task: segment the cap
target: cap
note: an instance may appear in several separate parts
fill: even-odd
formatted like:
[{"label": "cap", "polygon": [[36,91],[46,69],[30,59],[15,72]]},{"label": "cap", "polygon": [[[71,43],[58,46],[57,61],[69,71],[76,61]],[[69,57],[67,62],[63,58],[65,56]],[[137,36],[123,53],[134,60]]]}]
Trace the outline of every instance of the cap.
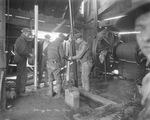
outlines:
[{"label": "cap", "polygon": [[43,37],[50,39],[52,37],[48,34],[47,34]]},{"label": "cap", "polygon": [[31,33],[33,32],[28,28],[24,28],[20,31],[23,33],[23,32],[28,33],[26,32]]},{"label": "cap", "polygon": [[59,36],[61,38],[64,40],[66,39],[66,36],[64,34],[60,33]]},{"label": "cap", "polygon": [[150,0],[133,0],[132,4],[133,6],[130,10],[126,12],[126,16],[120,19],[116,22],[116,27],[121,30],[134,30],[135,25],[135,21],[137,18],[138,17],[141,15],[146,13],[150,11]]},{"label": "cap", "polygon": [[74,37],[75,39],[82,38],[82,34],[80,33],[78,33],[74,35]]}]

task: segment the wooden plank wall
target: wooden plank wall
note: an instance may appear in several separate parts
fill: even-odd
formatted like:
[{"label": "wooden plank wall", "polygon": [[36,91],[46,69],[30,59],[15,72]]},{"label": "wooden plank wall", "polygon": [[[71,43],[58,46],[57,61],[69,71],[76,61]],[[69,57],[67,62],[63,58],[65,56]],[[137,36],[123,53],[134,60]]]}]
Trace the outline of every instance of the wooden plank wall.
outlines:
[{"label": "wooden plank wall", "polygon": [[6,64],[5,49],[5,41],[6,37],[5,39],[5,33],[6,29],[5,28],[6,24],[5,19],[5,2],[7,1],[3,0],[0,0],[0,68],[6,68]]}]

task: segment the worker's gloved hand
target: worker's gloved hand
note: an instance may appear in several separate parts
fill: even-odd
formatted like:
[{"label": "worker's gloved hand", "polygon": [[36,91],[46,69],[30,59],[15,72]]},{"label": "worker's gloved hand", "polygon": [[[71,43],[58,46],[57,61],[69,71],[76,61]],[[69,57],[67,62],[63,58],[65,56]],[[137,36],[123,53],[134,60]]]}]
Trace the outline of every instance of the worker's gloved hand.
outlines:
[{"label": "worker's gloved hand", "polygon": [[64,56],[63,60],[64,59],[67,61],[71,61],[68,56]]},{"label": "worker's gloved hand", "polygon": [[63,59],[69,61],[68,58],[68,56],[64,56]]},{"label": "worker's gloved hand", "polygon": [[71,61],[73,60],[71,55],[70,57],[69,55],[68,60]]}]

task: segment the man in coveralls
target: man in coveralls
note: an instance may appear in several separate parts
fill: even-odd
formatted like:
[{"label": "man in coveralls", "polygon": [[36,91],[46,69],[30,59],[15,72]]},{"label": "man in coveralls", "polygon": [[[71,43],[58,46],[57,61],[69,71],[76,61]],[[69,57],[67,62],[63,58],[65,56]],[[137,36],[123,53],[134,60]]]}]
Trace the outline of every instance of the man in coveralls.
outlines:
[{"label": "man in coveralls", "polygon": [[31,30],[27,28],[25,28],[21,30],[22,33],[20,37],[18,37],[15,43],[14,48],[15,55],[14,58],[15,63],[16,61],[17,67],[17,72],[16,87],[17,95],[20,96],[25,96],[29,95],[25,92],[26,83],[27,79],[27,66],[26,68],[27,58],[29,57],[33,57],[32,52],[32,42],[30,41],[34,40],[29,37],[33,34],[32,33]]},{"label": "man in coveralls", "polygon": [[[150,61],[150,0],[134,0],[132,1],[133,5],[132,9],[127,12],[127,16],[118,20],[115,26],[121,30],[131,31],[135,31],[134,30],[139,32],[140,33],[136,34],[136,39],[140,49],[141,49],[142,53],[146,56],[147,60]],[[142,96],[141,104],[145,107],[144,108],[139,115],[139,116],[138,120],[150,120],[150,73],[149,73],[143,78],[142,83],[142,85],[140,89],[139,90]]]},{"label": "man in coveralls", "polygon": [[44,86],[44,87],[48,87],[48,82],[47,84],[48,80],[48,76],[47,73],[48,75],[46,65],[47,58],[46,53],[45,55],[46,49],[47,47],[50,42],[50,40],[51,36],[47,34],[45,36],[45,40],[41,42],[39,42],[38,47],[38,63],[39,67],[38,65],[39,73],[39,77],[38,84],[37,88],[40,88],[40,85],[42,78],[44,70],[45,70]]},{"label": "man in coveralls", "polygon": [[65,39],[66,38],[63,34],[59,34],[58,39],[57,37],[55,41],[50,43],[47,48],[47,58],[48,56],[47,63],[48,74],[49,88],[48,94],[51,98],[54,94],[53,89],[53,81],[56,80],[57,84],[57,95],[54,97],[59,98],[60,98],[62,94],[62,80],[60,72],[61,70],[61,62],[64,57],[65,57],[65,53],[63,49],[63,45],[62,43]]},{"label": "man in coveralls", "polygon": [[91,52],[89,46],[87,42],[83,40],[82,35],[81,33],[78,33],[74,35],[75,42],[78,44],[79,44],[79,48],[77,54],[75,56],[71,56],[67,59],[72,60],[79,60],[81,63],[82,74],[81,75],[82,83],[82,87],[85,91],[89,91],[90,87],[89,89],[89,76],[92,66],[92,59]]}]

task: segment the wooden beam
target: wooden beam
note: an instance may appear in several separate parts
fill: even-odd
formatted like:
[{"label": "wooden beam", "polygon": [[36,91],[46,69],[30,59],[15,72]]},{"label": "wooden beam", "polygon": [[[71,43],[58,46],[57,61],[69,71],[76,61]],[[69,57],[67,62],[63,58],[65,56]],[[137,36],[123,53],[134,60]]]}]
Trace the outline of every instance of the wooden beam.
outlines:
[{"label": "wooden beam", "polygon": [[[9,8],[9,14],[15,16],[20,16],[25,17],[31,19],[35,18],[34,17],[34,12],[32,11],[26,11],[20,10]],[[39,20],[44,21],[48,23],[55,24],[61,23],[63,20],[60,18],[56,18],[52,16],[47,16],[43,14],[39,14]],[[7,12],[6,14],[8,14]]]},{"label": "wooden beam", "polygon": [[98,10],[98,15],[105,11],[107,9],[119,0],[101,0],[100,3],[100,8]]},{"label": "wooden beam", "polygon": [[[119,0],[101,0],[100,3],[100,8],[98,10],[98,15],[100,15],[102,13],[114,4]],[[87,17],[86,15],[86,24],[91,23],[94,19],[95,18],[94,14],[91,14],[91,15]],[[87,6],[86,5],[88,11],[88,8],[89,10],[88,4],[86,4]],[[88,13],[89,12],[85,13],[88,14]],[[88,2],[89,2],[89,1],[88,0]],[[95,8],[95,7],[94,6],[94,8]]]},{"label": "wooden beam", "polygon": [[99,21],[99,27],[112,26],[114,26],[117,20],[109,20],[105,21]]},{"label": "wooden beam", "polygon": [[4,80],[5,76],[6,62],[5,47],[6,33],[6,26],[5,15],[6,5],[6,1],[4,0],[0,0],[0,110],[5,110],[6,108],[6,101],[5,86],[5,78]]},{"label": "wooden beam", "polygon": [[93,94],[82,89],[81,89],[74,87],[72,88],[80,92],[80,94],[81,94],[93,100],[101,103],[105,105],[112,104],[118,104],[115,102],[100,96]]},{"label": "wooden beam", "polygon": [[[126,11],[129,11],[127,10],[131,9],[132,5],[131,0],[125,0],[127,1],[122,2],[124,1],[120,1],[116,4],[112,5],[110,9],[108,10],[110,11],[104,12],[101,14],[101,19],[103,20],[99,21],[99,27],[106,26],[111,26],[115,25],[115,24],[118,19],[106,20],[103,19],[115,17],[116,16],[125,15]],[[120,9],[121,7],[121,11]]]},{"label": "wooden beam", "polygon": [[101,19],[103,20],[104,19],[113,17],[125,14],[127,10],[128,12],[129,8],[130,10],[132,6],[131,0],[126,0],[124,1],[120,1],[110,7],[108,11],[107,9],[107,12],[103,12],[101,15]]},{"label": "wooden beam", "polygon": [[[85,23],[87,24],[94,20],[94,13],[93,15],[91,10],[90,12],[90,6],[91,4],[90,3],[94,1],[91,0],[84,0],[84,18],[86,19]],[[92,6],[91,5],[91,7],[92,7]],[[89,17],[89,15],[90,15],[90,16]]]},{"label": "wooden beam", "polygon": [[[33,20],[29,21],[31,20],[22,19],[14,17],[9,17],[9,18],[6,22],[9,24],[15,25],[19,26],[30,27],[30,23],[33,27],[34,25],[34,21]],[[39,30],[48,31],[50,32],[51,31],[56,27],[59,25],[47,23],[40,22],[38,23],[39,25]],[[61,27],[57,30],[55,31],[58,32],[62,32],[66,33],[70,32],[70,27],[68,27],[65,25]]]},{"label": "wooden beam", "polygon": [[98,20],[98,4],[97,6],[98,1],[97,0],[93,0],[93,4],[94,14],[94,26],[95,28],[93,37],[92,35],[93,38],[91,39],[95,39],[94,38],[97,34]]},{"label": "wooden beam", "polygon": [[5,44],[6,36],[5,38],[6,34],[5,36],[6,32],[5,34],[6,29],[6,25],[5,14],[5,8],[6,10],[5,6],[6,2],[5,0],[0,0],[0,68],[6,68],[6,61],[5,48]]}]

